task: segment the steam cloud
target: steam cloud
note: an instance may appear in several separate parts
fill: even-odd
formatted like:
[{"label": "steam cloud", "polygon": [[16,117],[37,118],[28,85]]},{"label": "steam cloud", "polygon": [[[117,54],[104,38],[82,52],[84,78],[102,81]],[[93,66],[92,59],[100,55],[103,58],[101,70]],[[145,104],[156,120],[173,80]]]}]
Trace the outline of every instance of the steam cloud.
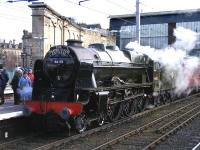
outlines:
[{"label": "steam cloud", "polygon": [[[133,49],[139,52],[147,55],[152,59],[157,62],[158,62],[162,65],[160,66],[165,68],[165,78],[171,81],[175,80],[174,81],[175,92],[179,93],[186,92],[191,92],[187,90],[190,85],[191,81],[190,79],[194,76],[196,72],[199,65],[199,59],[196,57],[191,57],[193,56],[188,57],[187,55],[195,46],[197,39],[197,33],[188,29],[186,29],[182,27],[179,27],[174,30],[174,36],[176,37],[176,41],[173,45],[169,45],[169,46],[163,49],[155,49],[148,46],[141,46],[136,42],[131,42],[127,44],[126,48]],[[199,85],[198,81],[194,80],[196,87]]]}]

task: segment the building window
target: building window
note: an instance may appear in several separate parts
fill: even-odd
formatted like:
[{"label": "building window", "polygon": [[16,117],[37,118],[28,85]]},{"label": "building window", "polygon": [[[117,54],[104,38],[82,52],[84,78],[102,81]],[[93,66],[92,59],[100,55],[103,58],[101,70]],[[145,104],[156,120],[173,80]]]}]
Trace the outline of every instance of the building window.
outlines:
[{"label": "building window", "polygon": [[[146,46],[150,46],[154,48],[162,48],[167,46],[168,44],[168,24],[166,23],[162,24],[155,24],[141,25],[141,45]],[[136,27],[135,25],[133,26],[122,26],[120,32],[120,47],[121,49],[125,48],[126,45],[131,41],[135,41],[136,39]]]}]

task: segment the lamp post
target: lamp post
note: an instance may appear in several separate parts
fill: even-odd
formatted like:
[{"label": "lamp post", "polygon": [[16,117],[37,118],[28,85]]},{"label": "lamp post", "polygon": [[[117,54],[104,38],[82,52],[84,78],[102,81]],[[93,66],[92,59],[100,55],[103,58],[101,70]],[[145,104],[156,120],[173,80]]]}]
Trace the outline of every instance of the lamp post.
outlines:
[{"label": "lamp post", "polygon": [[42,60],[43,56],[44,53],[43,52],[44,49],[42,49],[42,40],[44,43],[44,39],[48,39],[44,37],[33,37],[33,39],[39,40],[39,49],[40,53],[39,54]]},{"label": "lamp post", "polygon": [[139,4],[140,6],[140,1],[138,0],[136,0],[136,39],[139,45],[140,45],[140,7]]},{"label": "lamp post", "polygon": [[22,66],[25,67],[25,59],[27,54],[25,53],[27,52],[22,52],[21,54],[22,62]]}]

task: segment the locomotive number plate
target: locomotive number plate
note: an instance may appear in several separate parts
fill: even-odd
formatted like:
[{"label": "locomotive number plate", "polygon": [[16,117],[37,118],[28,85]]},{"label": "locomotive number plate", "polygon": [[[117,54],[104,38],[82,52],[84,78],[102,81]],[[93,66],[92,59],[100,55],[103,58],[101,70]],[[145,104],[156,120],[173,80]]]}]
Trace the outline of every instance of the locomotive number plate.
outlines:
[{"label": "locomotive number plate", "polygon": [[54,60],[53,62],[56,64],[63,64],[65,62],[62,60]]}]

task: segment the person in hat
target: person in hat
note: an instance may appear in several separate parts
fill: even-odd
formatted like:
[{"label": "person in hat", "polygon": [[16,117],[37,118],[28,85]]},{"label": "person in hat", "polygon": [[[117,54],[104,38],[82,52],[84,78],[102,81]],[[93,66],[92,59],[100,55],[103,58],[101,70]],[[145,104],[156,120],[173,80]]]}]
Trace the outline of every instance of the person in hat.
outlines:
[{"label": "person in hat", "polygon": [[24,70],[23,76],[21,76],[19,80],[18,86],[19,90],[18,88],[18,92],[20,95],[20,99],[21,101],[30,100],[31,98],[32,93],[31,80],[29,78],[27,73],[29,72],[25,71]]},{"label": "person in hat", "polygon": [[18,92],[18,88],[19,80],[21,77],[23,73],[24,72],[20,69],[16,69],[12,80],[11,83],[10,83],[14,93],[14,104],[17,105],[20,103],[20,96]]},{"label": "person in hat", "polygon": [[34,77],[34,73],[33,75],[32,69],[28,69],[28,74],[27,74],[29,78],[31,81],[31,85],[33,85]]}]

